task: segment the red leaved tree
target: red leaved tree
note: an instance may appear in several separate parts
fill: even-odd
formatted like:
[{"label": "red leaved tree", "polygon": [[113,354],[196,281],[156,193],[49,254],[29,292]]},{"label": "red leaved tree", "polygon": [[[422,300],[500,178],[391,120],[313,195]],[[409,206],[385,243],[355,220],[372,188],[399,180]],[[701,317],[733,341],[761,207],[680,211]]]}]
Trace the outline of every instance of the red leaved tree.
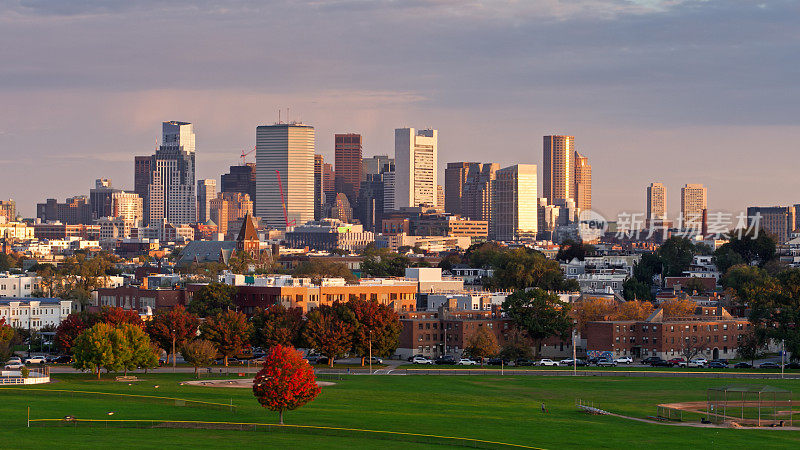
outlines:
[{"label": "red leaved tree", "polygon": [[387,357],[397,349],[401,327],[397,313],[390,307],[373,300],[362,300],[358,299],[349,301],[346,305],[353,312],[356,322],[353,337],[352,350],[361,357],[361,365],[364,365],[365,358],[369,356],[371,347],[371,353],[376,356]]},{"label": "red leaved tree", "polygon": [[138,314],[135,310],[126,310],[122,308],[105,306],[97,313],[92,313],[87,311],[83,311],[79,313],[72,313],[65,319],[61,323],[56,331],[55,340],[58,347],[65,353],[70,353],[75,338],[84,330],[90,328],[97,323],[105,323],[114,326],[125,323],[135,325],[140,327],[144,327],[144,323]]},{"label": "red leaved tree", "polygon": [[253,391],[254,395],[262,406],[279,413],[279,423],[283,426],[283,411],[288,410],[294,410],[314,400],[320,392],[320,388],[316,383],[313,370],[300,353],[290,346],[274,345],[267,355],[263,367],[254,378]]},{"label": "red leaved tree", "polygon": [[331,306],[323,305],[308,313],[303,336],[309,345],[327,357],[329,366],[333,367],[335,358],[343,355],[351,349],[355,320],[353,312],[343,304],[336,302]]},{"label": "red leaved tree", "polygon": [[231,310],[227,310],[212,317],[206,318],[200,328],[202,337],[212,342],[223,356],[225,366],[228,367],[228,358],[241,352],[249,346],[248,339],[250,335],[251,326],[248,322],[246,317],[243,313]]},{"label": "red leaved tree", "polygon": [[[153,316],[152,320],[147,323],[147,331],[151,338],[158,343],[159,347],[169,352],[173,347],[177,351],[181,349],[185,344],[195,338],[199,324],[199,319],[194,314],[188,313],[182,305],[177,305],[169,310],[157,310]],[[176,355],[173,353],[173,361]]]},{"label": "red leaved tree", "polygon": [[267,349],[275,345],[290,345],[301,346],[301,332],[303,321],[301,308],[286,308],[279,303],[265,310],[258,309],[252,317],[253,333],[251,341],[253,345],[262,347]]},{"label": "red leaved tree", "polygon": [[121,324],[130,324],[144,328],[145,325],[140,316],[136,310],[128,310],[117,307],[102,307],[97,317],[96,322],[102,322],[114,326]]}]

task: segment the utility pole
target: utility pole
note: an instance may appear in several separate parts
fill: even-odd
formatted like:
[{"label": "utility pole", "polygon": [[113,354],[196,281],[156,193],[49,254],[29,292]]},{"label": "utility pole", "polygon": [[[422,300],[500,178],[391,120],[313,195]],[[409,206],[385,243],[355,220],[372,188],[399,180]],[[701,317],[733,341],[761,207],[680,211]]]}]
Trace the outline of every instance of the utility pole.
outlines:
[{"label": "utility pole", "polygon": [[572,336],[573,366],[573,375],[577,377],[577,369],[576,350],[576,337],[577,333],[575,329],[573,329]]},{"label": "utility pole", "polygon": [[173,373],[177,372],[176,371],[176,358],[175,351],[176,339],[175,332],[176,332],[173,328],[172,333],[172,355],[173,369]]},{"label": "utility pole", "polygon": [[369,330],[369,370],[371,375],[372,373],[372,359],[371,342],[371,338],[372,330]]},{"label": "utility pole", "polygon": [[785,348],[785,339],[782,339],[782,343],[781,360],[781,377],[783,380],[784,376],[784,368]]}]

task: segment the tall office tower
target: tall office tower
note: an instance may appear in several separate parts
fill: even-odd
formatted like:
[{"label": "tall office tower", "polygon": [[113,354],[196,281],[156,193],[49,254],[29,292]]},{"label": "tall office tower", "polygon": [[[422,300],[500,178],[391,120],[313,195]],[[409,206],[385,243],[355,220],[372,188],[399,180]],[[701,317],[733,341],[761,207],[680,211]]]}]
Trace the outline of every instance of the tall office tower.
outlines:
[{"label": "tall office tower", "polygon": [[257,209],[255,215],[261,217],[268,226],[285,230],[287,222],[301,225],[314,219],[314,172],[315,132],[312,126],[297,123],[281,124],[257,126],[256,135],[257,188]]},{"label": "tall office tower", "polygon": [[495,225],[492,238],[498,240],[535,240],[538,228],[537,166],[532,164],[518,164],[497,171],[495,184],[494,221]]},{"label": "tall office tower", "polygon": [[106,179],[96,179],[94,188],[90,190],[90,197],[89,195],[92,218],[94,220],[104,217],[112,217],[112,194],[119,191],[112,188],[112,183],[110,179]]},{"label": "tall office tower", "polygon": [[800,204],[795,204],[793,206],[795,221],[793,225],[793,232],[800,232]]},{"label": "tall office tower", "polygon": [[495,163],[478,164],[477,170],[470,170],[467,178],[463,186],[461,204],[461,213],[463,216],[473,220],[487,220],[490,231],[493,226],[493,205],[494,199],[493,192],[496,173],[499,169],[499,164]]},{"label": "tall office tower", "polygon": [[323,188],[323,175],[324,159],[323,155],[315,154],[314,157],[314,220],[320,220],[323,216],[324,197]]},{"label": "tall office tower", "polygon": [[386,212],[396,210],[395,200],[396,178],[396,173],[393,171],[389,171],[382,174],[384,189],[384,200],[383,211]]},{"label": "tall office tower", "polygon": [[464,216],[462,201],[464,186],[471,173],[480,170],[481,164],[472,162],[449,162],[445,169],[445,203],[444,208],[447,213]]},{"label": "tall office tower", "polygon": [[661,183],[651,183],[647,188],[647,207],[646,216],[648,224],[655,220],[664,221],[667,217],[667,206],[666,187]]},{"label": "tall office tower", "polygon": [[748,226],[755,229],[755,221],[758,220],[758,226],[759,232],[765,232],[770,235],[775,239],[776,243],[780,245],[788,242],[794,229],[796,218],[794,207],[775,206],[773,207],[747,207]]},{"label": "tall office tower", "polygon": [[74,196],[66,199],[65,203],[60,203],[55,199],[47,199],[45,203],[37,203],[37,217],[44,222],[51,221],[59,221],[65,224],[71,225],[80,224],[92,224],[92,218],[91,205],[87,196]]},{"label": "tall office tower", "polygon": [[322,172],[322,188],[324,196],[323,203],[329,205],[333,203],[335,198],[336,193],[335,184],[335,175],[333,165],[329,163],[323,163]]},{"label": "tall office tower", "polygon": [[686,184],[681,190],[681,212],[684,224],[690,223],[694,224],[698,224],[702,221],[703,210],[707,208],[707,191],[702,184]]},{"label": "tall office tower", "polygon": [[197,207],[198,215],[197,222],[204,223],[210,219],[210,201],[216,197],[216,180],[212,179],[202,179],[197,181],[197,197],[198,209]]},{"label": "tall office tower", "polygon": [[369,175],[378,175],[388,171],[394,171],[395,160],[387,155],[376,155],[370,158],[363,158],[362,165],[363,166],[362,181],[367,179]]},{"label": "tall office tower", "polygon": [[365,230],[374,232],[379,229],[382,223],[384,208],[384,184],[382,174],[366,174],[367,179],[362,182],[357,204],[354,209],[353,215],[363,225]]},{"label": "tall office tower", "polygon": [[353,210],[347,197],[344,193],[338,193],[333,204],[331,211],[330,217],[341,221],[345,223],[352,223],[353,217]]},{"label": "tall office tower", "polygon": [[14,199],[10,199],[6,201],[0,200],[0,217],[5,217],[7,222],[14,221],[16,218],[16,205]]},{"label": "tall office tower", "polygon": [[155,154],[152,163],[152,173],[148,189],[149,219],[150,226],[160,226],[165,223],[180,224],[196,223],[197,217],[197,200],[195,190],[195,136],[192,123],[170,121],[162,123],[162,142]]},{"label": "tall office tower", "polygon": [[362,178],[363,163],[362,158],[362,138],[360,134],[352,134],[335,134],[335,187],[337,193],[343,193],[347,196],[349,203],[354,204],[357,198]]},{"label": "tall office tower", "polygon": [[256,163],[247,163],[242,165],[230,166],[229,173],[221,175],[221,185],[219,191],[237,193],[248,194],[255,207],[256,181]]},{"label": "tall office tower", "polygon": [[577,208],[582,211],[587,211],[592,209],[592,177],[591,166],[587,157],[581,155],[576,151],[574,160],[575,164],[574,173],[574,198]]},{"label": "tall office tower", "polygon": [[152,166],[153,156],[135,156],[134,181],[134,192],[140,196],[143,200],[144,208],[144,223],[149,224],[149,202],[148,198],[149,186],[152,174]]},{"label": "tall office tower", "polygon": [[557,205],[566,200],[574,197],[574,190],[575,186],[574,177],[575,166],[574,162],[575,154],[574,136],[555,135],[543,136],[543,197],[548,199],[549,204]]},{"label": "tall office tower", "polygon": [[417,130],[413,128],[401,128],[395,130],[395,179],[394,208],[426,206],[434,208],[437,202],[436,189],[438,182],[438,151],[437,147],[438,131],[433,129]]}]

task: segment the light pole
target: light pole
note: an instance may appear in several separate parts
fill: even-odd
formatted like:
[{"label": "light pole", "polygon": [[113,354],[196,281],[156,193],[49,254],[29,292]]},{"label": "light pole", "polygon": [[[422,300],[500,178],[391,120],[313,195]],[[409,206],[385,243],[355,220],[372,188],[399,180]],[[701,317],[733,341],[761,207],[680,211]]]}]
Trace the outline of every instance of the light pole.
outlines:
[{"label": "light pole", "polygon": [[173,373],[177,372],[176,371],[176,357],[175,353],[176,337],[175,333],[176,333],[175,329],[172,329],[172,353]]},{"label": "light pole", "polygon": [[369,370],[371,375],[372,373],[372,359],[371,342],[371,338],[372,330],[369,330]]},{"label": "light pole", "polygon": [[573,375],[576,376],[577,374],[577,370],[576,349],[576,337],[577,333],[575,329],[573,329],[572,336],[573,364]]},{"label": "light pole", "polygon": [[783,380],[784,376],[784,368],[785,348],[785,339],[782,339],[782,343],[781,360],[781,377]]}]

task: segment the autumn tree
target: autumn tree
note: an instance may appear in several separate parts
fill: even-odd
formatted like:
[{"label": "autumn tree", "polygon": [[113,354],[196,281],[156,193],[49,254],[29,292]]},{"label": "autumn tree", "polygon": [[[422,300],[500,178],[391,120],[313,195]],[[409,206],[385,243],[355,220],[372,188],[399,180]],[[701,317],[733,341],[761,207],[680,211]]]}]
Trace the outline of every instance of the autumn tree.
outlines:
[{"label": "autumn tree", "polygon": [[479,326],[477,330],[468,338],[467,343],[464,350],[466,354],[473,358],[480,358],[481,364],[482,366],[484,362],[484,359],[497,354],[500,348],[495,335],[487,326]]},{"label": "autumn tree", "polygon": [[[172,309],[166,310],[158,309],[151,319],[147,324],[147,332],[152,338],[161,348],[166,350],[174,348],[179,349],[183,347],[185,343],[195,338],[197,334],[199,323],[197,316],[188,312],[182,305],[176,305]],[[175,353],[172,354],[173,362],[175,359]]]},{"label": "autumn tree", "polygon": [[577,322],[577,327],[582,334],[586,332],[586,325],[590,322],[607,320],[616,311],[616,303],[614,300],[600,297],[587,297],[575,303],[572,310],[574,316]]},{"label": "autumn tree", "polygon": [[328,357],[328,366],[333,367],[335,359],[343,355],[352,348],[353,332],[355,324],[355,318],[351,310],[340,303],[336,302],[332,305],[322,305],[318,308],[308,313],[303,333],[305,341],[313,348]]},{"label": "autumn tree", "polygon": [[674,298],[662,302],[660,306],[662,307],[664,316],[667,317],[685,317],[692,316],[697,308],[697,304],[693,300]]},{"label": "autumn tree", "polygon": [[359,299],[350,301],[345,305],[352,311],[355,321],[352,342],[352,351],[361,357],[361,365],[363,366],[371,348],[373,355],[385,357],[389,356],[397,349],[401,327],[397,313],[390,307],[373,300],[364,300]]},{"label": "autumn tree", "polygon": [[181,353],[185,361],[192,365],[194,369],[195,376],[199,379],[199,375],[198,371],[199,367],[210,365],[214,360],[218,351],[217,347],[210,340],[200,339],[195,339],[197,340],[188,341],[183,344],[181,348]]},{"label": "autumn tree", "polygon": [[653,313],[654,309],[653,304],[647,301],[635,300],[631,300],[617,304],[609,320],[622,321],[641,321],[646,319]]},{"label": "autumn tree", "polygon": [[240,312],[229,310],[206,319],[200,327],[202,337],[214,343],[224,358],[224,364],[227,368],[229,357],[234,356],[241,352],[249,346],[248,341],[251,331],[251,326],[248,322],[246,316]]},{"label": "autumn tree", "polygon": [[104,306],[94,318],[95,323],[98,322],[102,322],[114,326],[121,324],[130,324],[143,329],[145,325],[137,311],[133,310],[125,309],[118,307],[112,307]]},{"label": "autumn tree", "polygon": [[7,325],[4,317],[0,317],[0,356],[4,359],[8,357],[10,353],[10,343],[14,335],[14,330],[11,326]]},{"label": "autumn tree", "polygon": [[74,340],[82,331],[91,327],[97,323],[104,323],[114,326],[124,323],[132,324],[141,328],[144,327],[144,323],[136,311],[115,307],[103,306],[98,313],[89,312],[85,310],[78,313],[70,313],[66,319],[63,319],[56,330],[55,339],[56,344],[61,351],[67,353],[71,351],[72,344]]},{"label": "autumn tree", "polygon": [[58,348],[63,352],[70,354],[74,339],[84,330],[91,326],[86,319],[86,314],[82,313],[71,313],[60,323],[56,331],[55,338],[55,342]]},{"label": "autumn tree", "polygon": [[321,391],[316,382],[313,369],[297,350],[292,347],[277,345],[271,348],[260,371],[255,376],[253,386],[253,394],[262,406],[279,413],[279,424],[283,425],[283,413],[287,410],[294,410],[314,400]]},{"label": "autumn tree", "polygon": [[314,283],[318,283],[324,278],[343,278],[348,282],[354,281],[355,277],[351,270],[343,263],[339,262],[316,259],[311,259],[300,264],[293,272],[293,276],[298,277],[304,277],[311,278]]},{"label": "autumn tree", "polygon": [[123,323],[116,326],[116,329],[120,331],[124,340],[117,345],[121,345],[117,355],[120,364],[126,375],[129,370],[134,370],[138,368],[142,368],[146,369],[153,368],[158,366],[158,357],[155,352],[148,335],[141,327],[127,323]]},{"label": "autumn tree", "polygon": [[524,332],[513,326],[509,333],[508,338],[500,351],[500,357],[508,361],[513,361],[522,358],[529,358],[532,356],[530,340]]},{"label": "autumn tree", "polygon": [[301,346],[303,321],[301,308],[286,308],[282,304],[278,303],[265,310],[258,309],[251,318],[251,322],[253,326],[252,331],[251,342],[254,346],[258,346],[266,349],[275,345],[294,346]]},{"label": "autumn tree", "polygon": [[97,323],[91,327],[82,331],[75,339],[72,346],[73,358],[73,367],[80,370],[90,370],[97,375],[99,381],[101,368],[105,368],[107,372],[116,371],[123,367],[121,363],[120,352],[124,338],[121,331],[106,323]]},{"label": "autumn tree", "polygon": [[234,308],[233,300],[236,293],[236,287],[221,283],[211,283],[204,286],[194,293],[191,301],[188,306],[188,311],[201,317],[209,317]]},{"label": "autumn tree", "polygon": [[527,332],[528,336],[534,340],[537,356],[543,340],[552,336],[557,336],[564,340],[568,337],[572,326],[572,320],[569,315],[569,304],[561,301],[557,295],[538,288],[527,290],[519,290],[508,296],[503,303],[503,309],[509,318],[513,320],[516,326]]}]

